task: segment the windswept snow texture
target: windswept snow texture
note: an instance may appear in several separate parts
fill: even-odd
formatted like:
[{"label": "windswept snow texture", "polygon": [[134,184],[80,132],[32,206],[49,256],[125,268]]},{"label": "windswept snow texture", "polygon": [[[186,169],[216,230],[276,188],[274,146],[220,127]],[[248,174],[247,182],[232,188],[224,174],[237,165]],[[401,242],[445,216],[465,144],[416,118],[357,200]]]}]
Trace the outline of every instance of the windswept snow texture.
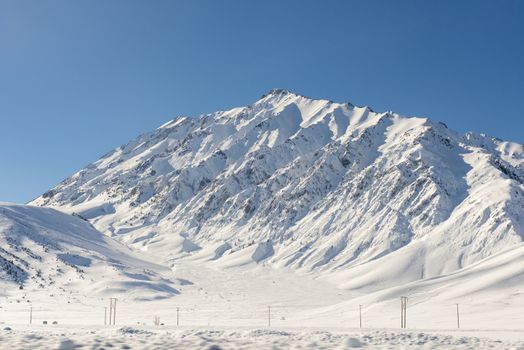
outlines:
[{"label": "windswept snow texture", "polygon": [[[342,277],[341,287],[372,291],[446,274],[471,265],[496,253],[521,246],[524,236],[524,148],[520,145],[477,134],[458,134],[443,124],[426,118],[406,117],[391,112],[377,113],[367,107],[308,98],[280,89],[271,91],[252,105],[193,118],[179,117],[109,153],[32,202],[36,205],[52,207],[84,216],[98,229],[132,246],[149,252],[167,262],[195,255],[226,267],[259,264],[326,275],[357,272],[359,277],[349,281]],[[13,278],[23,278],[23,272],[15,269]],[[370,273],[379,266],[384,274]]]},{"label": "windswept snow texture", "polygon": [[[12,302],[5,292],[20,288],[18,303],[23,299],[42,298],[42,294],[49,300],[57,298],[63,301],[83,300],[86,296],[93,297],[128,295],[128,285],[134,285],[134,294],[146,298],[170,297],[177,294],[174,284],[163,278],[161,274],[170,274],[170,269],[140,259],[128,248],[97,231],[92,225],[80,217],[62,213],[53,209],[0,203],[0,285],[8,303]],[[1,308],[6,309],[6,304],[2,303]]]},{"label": "windswept snow texture", "polygon": [[110,329],[72,328],[54,327],[54,329],[16,329],[0,332],[3,347],[11,349],[57,349],[61,350],[78,349],[104,349],[108,348],[121,349],[206,349],[210,350],[235,349],[364,349],[386,350],[391,349],[521,349],[524,345],[524,341],[503,341],[486,338],[477,334],[446,334],[418,331],[420,332],[370,331],[341,331],[335,332],[323,330],[311,331],[296,330],[282,331],[263,329],[246,330],[214,329],[210,330],[190,329],[141,328],[123,327]]}]

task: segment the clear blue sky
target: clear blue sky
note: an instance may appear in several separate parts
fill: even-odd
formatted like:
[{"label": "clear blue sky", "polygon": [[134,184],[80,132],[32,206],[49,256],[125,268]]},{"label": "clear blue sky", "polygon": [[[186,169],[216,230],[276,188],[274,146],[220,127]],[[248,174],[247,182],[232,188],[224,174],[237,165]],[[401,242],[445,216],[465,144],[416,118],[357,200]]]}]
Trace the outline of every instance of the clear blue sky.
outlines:
[{"label": "clear blue sky", "polygon": [[212,0],[208,1],[56,0],[0,0],[0,201],[25,202],[37,196],[108,151],[180,114],[194,115],[251,103],[270,88],[283,87],[309,96],[369,105],[377,111],[392,110],[403,114],[433,117],[462,132],[470,130],[524,143],[524,1],[435,0],[333,1],[280,0],[276,1]]}]

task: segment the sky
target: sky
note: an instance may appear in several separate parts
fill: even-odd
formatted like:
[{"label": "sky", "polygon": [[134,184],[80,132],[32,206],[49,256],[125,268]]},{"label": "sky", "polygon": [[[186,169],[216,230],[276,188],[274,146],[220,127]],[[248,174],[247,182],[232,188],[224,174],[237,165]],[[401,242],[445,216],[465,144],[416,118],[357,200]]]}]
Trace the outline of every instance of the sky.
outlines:
[{"label": "sky", "polygon": [[429,117],[444,122],[454,130],[480,132],[524,144],[524,1],[440,0],[368,0],[364,1],[306,0],[247,1],[241,0],[178,1],[90,0],[0,0],[0,201],[25,202],[33,199],[109,151],[179,115],[193,116],[252,103],[271,88],[285,88],[307,96],[369,106],[378,111],[392,110],[401,114]]}]

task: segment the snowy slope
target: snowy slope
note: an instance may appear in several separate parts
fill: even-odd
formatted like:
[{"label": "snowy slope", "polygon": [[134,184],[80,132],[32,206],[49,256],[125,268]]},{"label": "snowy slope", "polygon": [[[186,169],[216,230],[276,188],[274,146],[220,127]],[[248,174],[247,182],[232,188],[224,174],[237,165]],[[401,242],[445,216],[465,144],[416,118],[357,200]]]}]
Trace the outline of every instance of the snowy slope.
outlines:
[{"label": "snowy slope", "polygon": [[[498,252],[518,247],[524,239],[524,149],[521,145],[470,133],[461,135],[430,119],[401,116],[392,112],[378,113],[366,107],[309,98],[281,89],[271,91],[252,105],[193,118],[179,117],[111,152],[35,200],[31,204],[78,213],[89,220],[97,229],[133,247],[153,254],[161,260],[173,264],[179,259],[198,259],[224,268],[258,264],[335,276],[357,270],[365,277],[352,282],[341,281],[340,285],[348,288],[376,290],[446,274],[471,265]],[[379,268],[384,270],[383,274],[371,273]]]},{"label": "snowy slope", "polygon": [[178,294],[174,283],[167,278],[172,272],[168,269],[142,259],[126,247],[105,236],[80,217],[62,213],[53,209],[3,203],[0,203],[0,280],[4,293],[16,291],[19,295],[26,295],[36,299],[40,295],[45,295],[47,299],[75,300],[89,297],[117,296],[126,294],[132,286],[137,297],[142,298],[169,297]]}]

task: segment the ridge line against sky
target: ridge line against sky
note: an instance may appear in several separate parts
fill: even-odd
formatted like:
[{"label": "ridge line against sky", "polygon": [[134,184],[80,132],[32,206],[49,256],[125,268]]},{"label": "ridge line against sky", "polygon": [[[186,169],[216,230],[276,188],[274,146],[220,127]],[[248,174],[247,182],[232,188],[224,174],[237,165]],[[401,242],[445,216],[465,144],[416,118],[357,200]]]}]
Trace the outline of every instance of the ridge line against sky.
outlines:
[{"label": "ridge line against sky", "polygon": [[413,1],[262,1],[154,1],[51,1],[0,0],[0,162],[0,201],[28,202],[109,151],[142,133],[155,129],[176,115],[193,116],[250,104],[272,88],[283,88],[312,97],[369,106],[378,112],[390,110],[403,115],[427,117],[444,122],[455,131],[485,133],[505,140],[524,143],[524,1]]}]

